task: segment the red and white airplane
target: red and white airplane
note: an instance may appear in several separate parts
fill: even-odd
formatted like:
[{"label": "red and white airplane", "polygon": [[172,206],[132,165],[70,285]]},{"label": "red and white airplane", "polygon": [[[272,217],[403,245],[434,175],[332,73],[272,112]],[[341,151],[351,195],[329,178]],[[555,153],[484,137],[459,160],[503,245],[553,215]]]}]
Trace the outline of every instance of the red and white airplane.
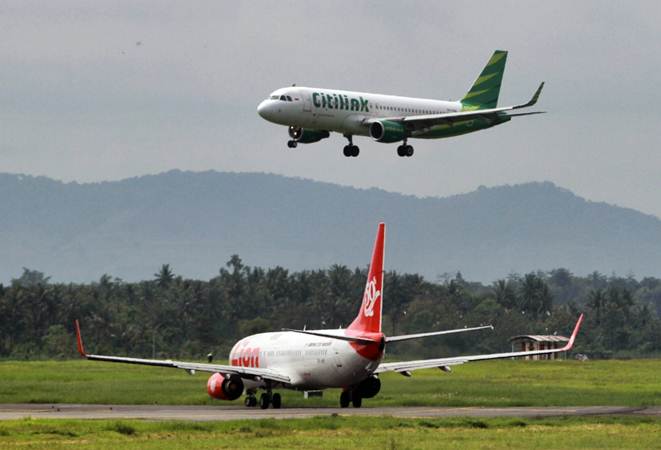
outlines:
[{"label": "red and white airplane", "polygon": [[199,371],[212,373],[207,382],[207,391],[211,397],[223,400],[236,400],[246,391],[245,406],[257,406],[257,389],[264,390],[259,401],[260,408],[281,408],[281,396],[272,390],[282,388],[304,391],[341,388],[340,405],[360,407],[364,398],[372,398],[379,392],[381,384],[379,374],[390,371],[409,376],[414,369],[437,368],[450,372],[450,366],[476,361],[563,352],[572,348],[583,318],[582,313],[566,346],[559,349],[502,353],[381,363],[388,343],[439,335],[472,331],[493,327],[484,326],[397,336],[385,336],[382,330],[385,224],[381,223],[378,228],[363,298],[358,315],[346,329],[296,330],[287,329],[279,332],[261,333],[243,338],[234,345],[229,355],[230,365],[206,363],[145,359],[87,354],[83,345],[78,321],[75,322],[78,351],[85,358],[91,360],[168,367],[182,369],[192,374]]}]

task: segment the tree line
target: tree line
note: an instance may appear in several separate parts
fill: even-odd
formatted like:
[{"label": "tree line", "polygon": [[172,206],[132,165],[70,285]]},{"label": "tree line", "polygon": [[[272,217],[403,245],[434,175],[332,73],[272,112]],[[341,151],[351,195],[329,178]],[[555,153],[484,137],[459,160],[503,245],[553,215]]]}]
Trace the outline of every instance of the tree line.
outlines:
[{"label": "tree line", "polygon": [[[130,283],[106,274],[93,283],[55,283],[43,272],[24,268],[22,274],[7,285],[0,284],[0,358],[75,358],[74,318],[80,320],[89,352],[139,356],[201,359],[211,351],[223,361],[234,342],[245,335],[288,328],[331,328],[347,326],[357,314],[368,269],[334,265],[324,270],[290,271],[281,267],[267,269],[245,265],[235,254],[210,281],[189,279],[179,275],[166,263],[149,280]],[[562,268],[550,271],[514,274],[490,284],[466,281],[460,273],[444,275],[431,282],[419,275],[389,272],[385,274],[383,324],[385,334],[391,335],[492,324],[496,329],[392,344],[386,353],[420,357],[440,356],[509,350],[509,337],[520,334],[569,334],[580,312],[587,314],[575,350],[595,358],[658,356],[661,352],[661,279],[608,276],[596,272],[581,278]]]}]

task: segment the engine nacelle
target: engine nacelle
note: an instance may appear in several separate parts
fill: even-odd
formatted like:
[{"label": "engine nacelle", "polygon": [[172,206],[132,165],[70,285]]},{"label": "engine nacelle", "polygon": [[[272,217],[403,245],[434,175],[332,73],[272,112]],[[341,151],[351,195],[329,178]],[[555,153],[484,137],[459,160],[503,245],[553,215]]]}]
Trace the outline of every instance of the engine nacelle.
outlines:
[{"label": "engine nacelle", "polygon": [[374,375],[367,378],[360,383],[358,385],[355,389],[359,394],[363,398],[371,398],[378,394],[380,390],[381,384],[380,379]]},{"label": "engine nacelle", "polygon": [[321,139],[328,138],[331,134],[327,131],[323,130],[307,129],[291,126],[289,128],[289,136],[297,142],[302,143],[312,143],[320,141]]},{"label": "engine nacelle", "polygon": [[240,376],[235,374],[226,376],[219,373],[215,373],[209,377],[207,384],[207,393],[213,398],[223,400],[234,400],[240,397],[244,390],[244,385]]},{"label": "engine nacelle", "polygon": [[378,142],[390,143],[404,140],[407,136],[406,130],[403,124],[397,122],[385,120],[371,122],[369,129],[370,136]]}]

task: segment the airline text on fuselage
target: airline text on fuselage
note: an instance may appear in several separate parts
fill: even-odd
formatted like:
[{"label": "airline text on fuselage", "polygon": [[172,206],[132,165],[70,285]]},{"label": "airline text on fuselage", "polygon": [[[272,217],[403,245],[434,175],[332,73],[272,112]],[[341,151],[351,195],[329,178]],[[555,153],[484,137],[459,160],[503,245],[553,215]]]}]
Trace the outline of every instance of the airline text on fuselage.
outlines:
[{"label": "airline text on fuselage", "polygon": [[335,94],[337,93],[330,94],[314,92],[312,98],[314,106],[318,108],[323,108],[343,110],[369,112],[369,107],[368,100],[361,96],[357,98],[352,98],[345,94]]}]

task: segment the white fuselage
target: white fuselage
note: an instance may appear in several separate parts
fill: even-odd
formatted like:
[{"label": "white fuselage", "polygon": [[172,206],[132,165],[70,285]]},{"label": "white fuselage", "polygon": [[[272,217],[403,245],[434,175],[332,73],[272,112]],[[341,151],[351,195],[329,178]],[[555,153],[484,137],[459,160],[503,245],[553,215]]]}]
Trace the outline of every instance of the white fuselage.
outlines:
[{"label": "white fuselage", "polygon": [[[360,355],[351,343],[341,340],[283,331],[257,334],[246,337],[236,343],[230,353],[230,366],[256,367],[273,370],[290,377],[291,383],[282,387],[301,390],[315,390],[333,387],[345,387],[353,385],[368,377],[378,367],[383,353],[375,359],[369,359]],[[246,388],[262,387],[265,383],[246,381]],[[344,330],[320,330],[327,334],[344,335]]]},{"label": "white fuselage", "polygon": [[463,105],[457,101],[445,101],[330,89],[301,87],[295,86],[276,90],[258,106],[258,113],[265,119],[277,124],[312,129],[332,131],[349,135],[369,135],[369,127],[366,121],[370,119],[406,117],[420,115],[438,114],[461,111]]}]

